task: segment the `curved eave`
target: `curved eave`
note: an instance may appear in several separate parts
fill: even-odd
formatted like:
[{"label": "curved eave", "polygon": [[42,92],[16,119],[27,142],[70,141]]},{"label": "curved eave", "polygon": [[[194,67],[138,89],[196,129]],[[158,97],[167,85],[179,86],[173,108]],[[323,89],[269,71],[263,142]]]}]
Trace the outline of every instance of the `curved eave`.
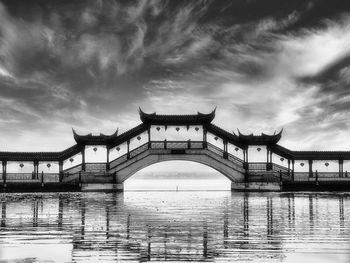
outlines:
[{"label": "curved eave", "polygon": [[191,115],[159,115],[155,113],[150,114],[143,112],[141,108],[139,108],[139,113],[141,121],[145,124],[152,125],[199,125],[210,124],[213,120],[215,117],[216,108],[210,113],[209,114],[205,114],[198,112],[197,114]]},{"label": "curved eave", "polygon": [[111,141],[115,140],[118,136],[118,129],[111,135],[107,135],[100,133],[100,135],[95,136],[91,133],[86,135],[78,135],[74,129],[72,129],[74,140],[75,140],[77,144],[86,145],[106,145],[110,143]]},{"label": "curved eave", "polygon": [[274,145],[278,143],[281,138],[283,129],[281,129],[281,130],[278,134],[268,135],[263,133],[260,135],[252,135],[254,134],[246,135],[242,134],[238,129],[238,133],[239,141],[244,144],[251,145]]}]

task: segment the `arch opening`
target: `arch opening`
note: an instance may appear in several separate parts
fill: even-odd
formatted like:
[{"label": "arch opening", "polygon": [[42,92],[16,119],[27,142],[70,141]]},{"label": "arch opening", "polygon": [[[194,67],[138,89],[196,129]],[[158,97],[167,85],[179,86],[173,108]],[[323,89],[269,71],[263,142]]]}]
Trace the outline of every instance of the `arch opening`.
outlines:
[{"label": "arch opening", "polygon": [[170,160],[152,164],[140,170],[134,174],[124,182],[124,191],[185,191],[216,190],[218,191],[223,190],[230,190],[231,182],[225,175],[207,165],[192,161],[184,161]]}]

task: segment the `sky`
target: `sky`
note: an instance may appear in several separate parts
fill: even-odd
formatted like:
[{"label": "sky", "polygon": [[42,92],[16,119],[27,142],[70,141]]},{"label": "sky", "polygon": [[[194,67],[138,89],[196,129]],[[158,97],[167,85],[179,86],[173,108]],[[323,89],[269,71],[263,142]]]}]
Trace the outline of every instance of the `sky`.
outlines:
[{"label": "sky", "polygon": [[350,150],[350,91],[348,87],[350,83],[350,0],[297,0],[291,1],[271,0],[199,1],[163,0],[124,1],[100,0],[73,1],[63,0],[0,0],[0,150],[23,151],[51,151],[62,150],[74,144],[71,128],[75,128],[79,133],[112,133],[118,128],[121,133],[140,123],[138,112],[139,105],[145,112],[156,112],[162,114],[189,114],[199,112],[208,113],[217,106],[215,124],[230,131],[235,131],[238,127],[242,133],[272,133],[283,128],[283,136],[280,144],[293,150]]}]

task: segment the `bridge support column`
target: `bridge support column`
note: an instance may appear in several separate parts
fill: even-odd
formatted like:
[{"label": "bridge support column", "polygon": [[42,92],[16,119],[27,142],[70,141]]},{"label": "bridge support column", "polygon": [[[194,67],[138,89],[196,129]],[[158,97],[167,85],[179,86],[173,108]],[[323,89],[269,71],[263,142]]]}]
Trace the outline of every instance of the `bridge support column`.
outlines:
[{"label": "bridge support column", "polygon": [[291,175],[292,181],[294,181],[294,172],[295,160],[292,160],[292,177]]},{"label": "bridge support column", "polygon": [[6,187],[7,171],[7,161],[2,161],[2,174],[3,186]]},{"label": "bridge support column", "polygon": [[343,177],[343,161],[341,158],[339,161],[338,159],[339,165],[339,177]]}]

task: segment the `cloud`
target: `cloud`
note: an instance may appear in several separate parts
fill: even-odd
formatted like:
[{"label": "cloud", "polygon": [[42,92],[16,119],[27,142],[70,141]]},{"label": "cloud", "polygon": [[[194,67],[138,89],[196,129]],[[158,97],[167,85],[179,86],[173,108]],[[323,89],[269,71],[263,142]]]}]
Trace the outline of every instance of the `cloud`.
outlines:
[{"label": "cloud", "polygon": [[[347,88],[350,79],[349,68],[349,10],[346,3],[339,0],[328,8],[324,10],[325,1],[292,1],[285,3],[276,0],[258,1],[131,1],[96,1],[74,2],[51,1],[44,4],[40,1],[4,1],[0,6],[0,97],[2,102],[0,118],[0,128],[27,137],[38,137],[48,133],[47,141],[60,137],[67,147],[71,142],[70,127],[74,127],[83,132],[112,132],[118,127],[125,130],[138,123],[137,108],[140,104],[145,110],[166,113],[208,112],[218,105],[216,123],[230,130],[238,128],[245,132],[271,132],[285,126],[284,143],[289,146],[299,144],[301,133],[305,134],[304,147],[319,147],[326,133],[330,135],[335,142],[339,142],[349,128],[347,122],[349,99]],[[23,139],[17,146],[9,146],[4,140],[1,144],[16,148],[35,147]]]}]

